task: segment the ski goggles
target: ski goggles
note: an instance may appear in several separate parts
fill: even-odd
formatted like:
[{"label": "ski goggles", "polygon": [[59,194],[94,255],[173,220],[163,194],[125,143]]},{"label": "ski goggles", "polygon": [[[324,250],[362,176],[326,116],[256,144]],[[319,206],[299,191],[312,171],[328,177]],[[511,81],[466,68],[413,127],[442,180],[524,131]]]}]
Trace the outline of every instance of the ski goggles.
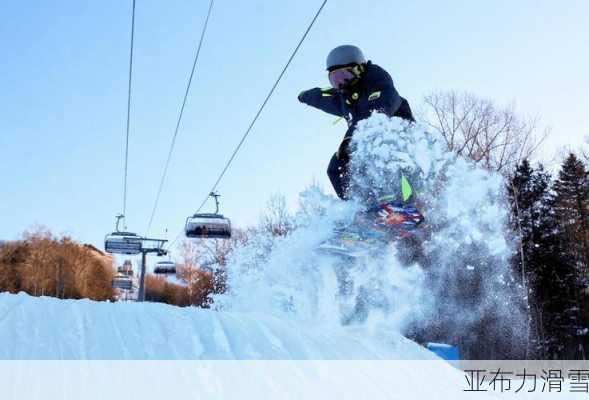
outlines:
[{"label": "ski goggles", "polygon": [[356,77],[352,70],[352,67],[344,67],[340,68],[330,71],[328,76],[331,84],[335,89],[341,89],[353,81]]}]

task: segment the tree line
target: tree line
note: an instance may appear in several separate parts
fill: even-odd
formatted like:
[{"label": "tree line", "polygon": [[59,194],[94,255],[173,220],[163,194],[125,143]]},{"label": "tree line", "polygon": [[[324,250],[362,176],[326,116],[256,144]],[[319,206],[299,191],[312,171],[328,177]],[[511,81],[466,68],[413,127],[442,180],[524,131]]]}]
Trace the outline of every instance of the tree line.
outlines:
[{"label": "tree line", "polygon": [[[111,286],[116,273],[113,257],[92,246],[78,243],[67,236],[55,236],[48,229],[37,228],[30,232],[25,232],[21,240],[0,243],[0,292],[18,293],[24,292],[34,296],[48,296],[63,299],[80,299],[84,298],[99,301],[114,301],[122,294]],[[146,277],[146,300],[156,302],[161,302],[181,306],[190,306],[209,307],[212,301],[212,294],[224,291],[219,275],[202,269],[197,265],[181,264],[179,268],[178,277],[181,284],[170,283],[164,278],[149,273]]]},{"label": "tree line", "polygon": [[[587,359],[589,346],[589,170],[587,153],[580,150],[569,152],[562,162],[559,172],[554,177],[540,164],[533,166],[530,161],[550,130],[540,128],[539,118],[525,118],[517,113],[514,106],[499,107],[491,101],[469,93],[448,91],[432,93],[426,96],[420,118],[432,129],[440,133],[449,149],[484,168],[496,171],[505,177],[507,197],[511,207],[511,228],[517,251],[512,260],[513,271],[522,287],[521,296],[527,308],[527,341],[521,354],[527,358],[550,359]],[[471,351],[476,359],[477,350],[475,345]]]},{"label": "tree line", "polygon": [[508,190],[512,206],[512,227],[519,235],[519,252],[514,258],[514,270],[519,274],[528,295],[530,336],[529,341],[531,355],[541,359],[586,359],[589,348],[589,275],[589,191],[588,166],[575,153],[570,153],[562,164],[557,176],[553,178],[540,163],[534,167],[526,160],[519,164],[509,180]]},{"label": "tree line", "polygon": [[49,230],[39,229],[32,232],[26,232],[22,240],[3,243],[0,247],[0,292],[8,292],[12,293],[25,292],[34,296],[49,296],[65,299],[78,299],[85,298],[102,301],[113,299],[114,293],[111,284],[114,273],[111,258],[91,246],[78,244],[69,237],[54,237]]}]

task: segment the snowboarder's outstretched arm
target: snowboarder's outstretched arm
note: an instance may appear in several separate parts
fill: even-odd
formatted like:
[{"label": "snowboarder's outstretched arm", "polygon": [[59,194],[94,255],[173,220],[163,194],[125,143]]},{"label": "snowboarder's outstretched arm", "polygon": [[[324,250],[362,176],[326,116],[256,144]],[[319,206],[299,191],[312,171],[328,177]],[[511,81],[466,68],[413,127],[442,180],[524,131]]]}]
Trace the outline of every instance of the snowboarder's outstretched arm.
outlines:
[{"label": "snowboarder's outstretched arm", "polygon": [[347,109],[341,96],[335,89],[331,88],[324,89],[320,88],[314,88],[309,90],[301,92],[298,97],[299,101],[306,104],[319,109],[330,114],[342,117],[347,115]]}]

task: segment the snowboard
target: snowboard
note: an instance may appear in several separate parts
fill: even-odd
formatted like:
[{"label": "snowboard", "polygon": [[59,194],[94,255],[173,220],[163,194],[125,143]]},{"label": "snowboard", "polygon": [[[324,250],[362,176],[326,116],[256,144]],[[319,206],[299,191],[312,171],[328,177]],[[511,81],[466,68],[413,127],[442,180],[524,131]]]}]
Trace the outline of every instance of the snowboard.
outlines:
[{"label": "snowboard", "polygon": [[412,204],[392,200],[382,202],[375,206],[357,213],[352,223],[346,226],[339,225],[335,228],[333,237],[322,243],[318,249],[320,253],[341,256],[349,258],[356,258],[377,251],[383,246],[409,238],[413,238],[419,235],[419,231],[425,220],[423,214]]}]

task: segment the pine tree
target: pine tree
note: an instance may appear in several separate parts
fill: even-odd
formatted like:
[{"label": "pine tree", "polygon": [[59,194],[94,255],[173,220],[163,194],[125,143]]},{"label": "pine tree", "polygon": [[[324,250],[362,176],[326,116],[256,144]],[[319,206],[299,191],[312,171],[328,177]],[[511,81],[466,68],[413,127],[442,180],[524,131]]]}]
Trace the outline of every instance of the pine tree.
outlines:
[{"label": "pine tree", "polygon": [[551,281],[549,277],[553,266],[560,264],[558,242],[553,234],[555,230],[555,220],[551,211],[552,207],[552,199],[549,192],[551,177],[540,164],[535,171],[525,159],[516,169],[508,184],[508,191],[512,206],[512,227],[519,237],[518,253],[514,260],[514,275],[519,276],[527,298],[529,321],[528,327],[529,331],[528,337],[530,341],[527,356],[531,358],[536,357],[543,358],[547,357],[550,346],[551,338],[547,333],[550,329],[545,318],[546,310],[550,308],[550,294],[555,292],[554,288],[549,288]]},{"label": "pine tree", "polygon": [[562,350],[567,358],[585,356],[585,354],[572,353],[571,349],[584,353],[583,345],[587,346],[587,322],[583,318],[582,310],[586,308],[585,290],[588,282],[589,252],[589,217],[588,213],[589,201],[589,179],[588,172],[585,166],[572,152],[563,163],[559,176],[554,185],[554,210],[558,223],[558,233],[561,239],[562,255],[567,268],[562,268],[555,274],[563,289],[563,297],[559,299],[561,303],[561,314],[556,318],[560,321],[562,328],[560,334],[564,345]]},{"label": "pine tree", "polygon": [[587,275],[587,269],[589,265],[589,177],[588,172],[584,164],[571,152],[563,164],[559,175],[559,179],[555,182],[554,188],[556,195],[556,211],[559,217],[568,239],[567,253],[574,261],[580,274],[584,279]]},{"label": "pine tree", "polygon": [[[526,276],[526,260],[533,265],[541,251],[539,244],[542,240],[545,231],[550,223],[549,212],[549,206],[546,201],[549,196],[550,176],[540,164],[535,171],[525,159],[516,169],[509,186],[508,191],[512,200],[513,229],[520,234],[521,244],[517,270],[522,277]],[[526,280],[522,278],[523,284]]]}]

